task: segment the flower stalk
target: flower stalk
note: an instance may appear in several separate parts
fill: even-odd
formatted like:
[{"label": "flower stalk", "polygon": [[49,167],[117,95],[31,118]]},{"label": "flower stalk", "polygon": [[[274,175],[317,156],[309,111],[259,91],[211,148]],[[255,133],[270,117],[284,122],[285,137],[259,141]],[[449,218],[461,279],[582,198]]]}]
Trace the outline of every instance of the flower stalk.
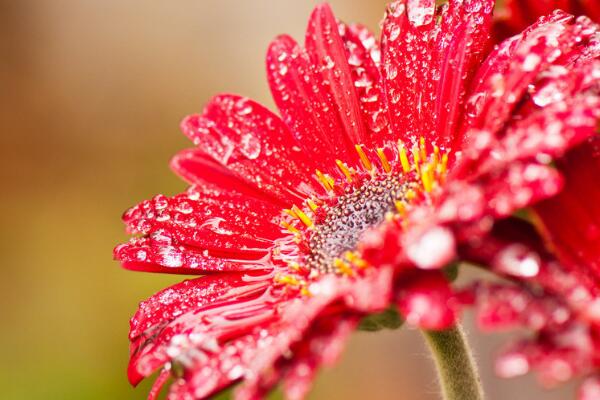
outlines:
[{"label": "flower stalk", "polygon": [[456,327],[442,331],[423,331],[424,336],[432,354],[433,355],[444,400],[484,400],[483,390],[474,358],[467,343],[465,333],[459,324]]}]

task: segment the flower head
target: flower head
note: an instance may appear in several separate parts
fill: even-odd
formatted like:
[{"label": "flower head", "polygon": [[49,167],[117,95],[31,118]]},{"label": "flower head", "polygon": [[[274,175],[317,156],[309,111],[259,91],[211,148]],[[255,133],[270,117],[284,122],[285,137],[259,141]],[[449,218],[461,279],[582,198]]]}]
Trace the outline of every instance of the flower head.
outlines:
[{"label": "flower head", "polygon": [[[501,227],[513,228],[512,212],[558,194],[565,179],[550,162],[562,163],[566,151],[593,136],[600,114],[598,27],[588,20],[559,12],[543,19],[489,52],[493,0],[452,1],[436,8],[434,0],[409,0],[392,3],[387,9],[380,42],[365,27],[337,22],[328,5],[317,5],[309,20],[304,49],[288,36],[280,36],[270,45],[267,56],[268,80],[281,117],[248,98],[223,94],[212,99],[201,114],[185,117],[181,128],[196,146],[175,156],[171,167],[192,185],[185,193],[170,197],[159,195],[128,210],[123,217],[129,232],[138,236],[115,249],[115,256],[127,269],[204,275],[165,289],[141,304],[131,322],[129,379],[134,384],[157,370],[162,371],[150,396],[154,397],[171,374],[175,379],[169,399],[204,398],[243,379],[235,395],[240,399],[259,398],[281,380],[289,398],[303,398],[318,367],[334,362],[345,339],[363,317],[395,305],[408,323],[428,329],[442,329],[453,325],[461,304],[472,304],[494,289],[474,287],[455,294],[443,269],[458,259],[496,261],[497,271],[507,276],[537,279],[546,264],[506,250],[536,251],[528,236],[503,239]],[[574,300],[566,308],[579,311],[587,306]]]}]

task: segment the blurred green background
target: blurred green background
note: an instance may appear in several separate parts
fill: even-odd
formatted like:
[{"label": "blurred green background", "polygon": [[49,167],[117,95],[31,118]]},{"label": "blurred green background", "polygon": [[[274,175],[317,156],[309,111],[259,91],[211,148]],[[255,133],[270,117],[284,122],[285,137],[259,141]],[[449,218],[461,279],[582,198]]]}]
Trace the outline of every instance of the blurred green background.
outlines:
[{"label": "blurred green background", "polygon": [[[93,0],[1,1],[0,6],[0,144],[1,214],[0,345],[0,399],[145,399],[148,382],[133,390],[126,380],[128,318],[134,313],[138,301],[181,278],[123,271],[112,259],[112,247],[126,238],[119,216],[128,206],[157,193],[173,194],[186,188],[166,167],[172,154],[189,144],[178,131],[178,122],[187,113],[198,112],[211,95],[220,92],[237,92],[271,105],[262,61],[269,42],[276,34],[287,32],[300,39],[314,1],[298,0],[184,0],[170,1]],[[356,333],[338,368],[322,373],[310,399],[436,399],[438,390],[426,351],[417,332],[404,329],[398,332]],[[571,399],[570,391],[540,392],[532,378],[501,382],[493,377],[491,359],[502,338],[473,334],[472,340],[482,365],[482,374],[490,399]],[[330,1],[340,19],[363,22],[376,30],[386,2],[379,0]]]}]

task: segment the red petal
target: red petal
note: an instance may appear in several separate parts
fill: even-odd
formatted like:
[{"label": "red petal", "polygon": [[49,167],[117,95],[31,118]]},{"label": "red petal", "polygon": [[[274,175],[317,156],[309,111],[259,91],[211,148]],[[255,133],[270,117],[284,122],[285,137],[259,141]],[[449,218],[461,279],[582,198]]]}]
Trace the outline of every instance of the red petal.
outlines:
[{"label": "red petal", "polygon": [[493,331],[523,327],[535,330],[549,329],[554,330],[563,329],[566,324],[572,322],[573,316],[568,307],[556,298],[552,296],[534,295],[531,290],[522,287],[503,284],[479,284],[474,287],[474,294],[477,300],[476,309],[476,318],[479,329],[486,331]]},{"label": "red petal", "polygon": [[296,349],[296,353],[301,352],[293,361],[291,366],[286,369],[283,386],[283,389],[287,399],[294,400],[301,400],[305,398],[309,391],[320,367],[333,365],[337,360],[345,346],[346,342],[356,326],[357,322],[357,318],[332,318],[325,322],[328,322],[325,327],[319,327],[316,333],[311,333],[310,339],[304,342],[301,350]]},{"label": "red petal", "polygon": [[545,331],[540,335],[532,339],[523,340],[514,344],[503,352],[496,362],[496,373],[502,377],[511,377],[523,375],[531,370],[537,372],[539,381],[546,387],[556,386],[582,374],[589,373],[595,370],[594,361],[596,354],[594,350],[595,342],[592,332],[578,324],[572,324],[564,329],[556,331]]},{"label": "red petal", "polygon": [[[600,289],[594,280],[587,273],[560,264],[553,255],[548,252],[544,245],[542,238],[531,224],[522,220],[514,218],[509,218],[495,223],[493,229],[488,235],[476,240],[469,237],[459,248],[459,253],[462,260],[489,267],[495,273],[508,279],[517,279],[524,285],[530,288],[533,293],[539,293],[541,288],[543,293],[550,294],[565,303],[583,319],[592,322],[597,323],[600,319],[597,309],[600,302]],[[557,313],[558,317],[565,313]]]},{"label": "red petal", "polygon": [[[246,326],[247,330],[246,334],[241,334],[210,352],[203,352],[202,356],[197,356],[196,348],[181,347],[181,354],[190,359],[185,379],[172,387],[169,399],[185,398],[184,395],[204,398],[240,378],[244,378],[243,386],[237,390],[236,399],[250,399],[255,398],[254,394],[261,391],[267,374],[271,373],[275,364],[284,354],[288,352],[293,344],[303,339],[303,334],[311,326],[315,319],[339,294],[335,287],[332,291],[318,293],[312,297],[293,298],[289,301],[280,301],[277,305],[270,296],[249,302],[249,307],[242,303],[235,305],[235,309],[213,309],[211,314],[217,316],[225,311],[225,315],[233,313],[224,321],[218,318],[209,317],[188,319],[177,330],[188,335],[190,331],[199,333],[198,324],[205,325],[205,329],[214,330],[210,335],[219,342],[223,323]],[[261,301],[272,310],[271,318],[259,318],[268,315],[260,306]],[[159,348],[153,351],[161,357],[165,350]],[[218,324],[215,328],[209,324]]]},{"label": "red petal", "polygon": [[533,163],[523,164],[518,164],[514,163],[503,174],[493,181],[484,184],[488,205],[496,216],[507,216],[511,214],[516,210],[527,206],[554,195],[562,188],[562,179],[555,169],[550,167]]},{"label": "red petal", "polygon": [[205,195],[193,187],[185,193],[170,197],[158,195],[131,208],[124,214],[123,219],[127,225],[129,233],[147,235],[159,234],[169,238],[170,244],[179,244],[211,250],[215,253],[231,254],[259,252],[264,255],[266,249],[273,246],[273,240],[283,236],[276,220],[280,213],[280,209],[270,204],[248,196],[220,193],[215,199]]},{"label": "red petal", "polygon": [[598,0],[579,0],[580,3],[584,10],[583,14],[587,15],[588,16],[595,21],[599,23],[600,23],[600,4],[596,1]]},{"label": "red petal", "polygon": [[[595,35],[599,28],[585,19],[574,20],[570,15],[558,11],[548,17],[541,19],[521,34],[502,43],[498,49],[492,53],[479,71],[469,103],[466,130],[474,127],[487,130],[495,135],[506,125],[512,113],[518,113],[514,118],[521,119],[523,113],[529,112],[532,108],[543,107],[584,91],[593,92],[598,89],[589,88],[598,85],[594,70],[598,68],[591,65],[598,54],[598,40]],[[565,68],[574,74],[563,78]],[[531,97],[525,96],[529,90]],[[478,153],[482,153],[483,149],[477,149]],[[561,96],[557,99],[548,96]],[[493,142],[487,145],[492,147]]]},{"label": "red petal", "polygon": [[477,115],[478,120],[473,123],[474,126],[481,129],[485,128],[495,134],[505,124],[513,110],[526,92],[529,85],[533,83],[537,76],[554,61],[563,49],[568,50],[567,43],[570,45],[569,31],[565,29],[568,22],[572,21],[572,16],[564,14],[556,14],[549,23],[540,23],[526,31],[518,38],[509,42],[512,47],[510,56],[503,54],[492,55],[488,63],[496,62],[496,57],[501,56],[501,63],[494,68],[498,73],[491,74],[488,65],[484,71],[489,71],[485,77],[480,77],[480,82],[472,93],[471,99],[475,98],[481,105],[481,112],[469,111],[473,115]]},{"label": "red petal", "polygon": [[597,122],[600,117],[600,97],[585,94],[574,98],[570,98],[563,102],[551,104],[543,109],[533,112],[513,124],[506,130],[506,135],[498,149],[496,155],[504,163],[514,161],[520,158],[540,157],[544,155],[554,158],[562,155],[567,149],[580,143],[587,138],[595,134]]},{"label": "red petal", "polygon": [[455,323],[457,316],[457,310],[454,295],[448,281],[444,276],[442,272],[436,271],[429,272],[420,272],[402,284],[400,292],[398,296],[398,308],[400,312],[409,324],[423,329],[436,330],[441,330],[449,328]]},{"label": "red petal", "polygon": [[[318,355],[313,353],[317,349],[320,363],[332,362],[339,350],[339,335],[328,334],[324,326],[334,328],[338,325],[334,315],[342,315],[354,325],[358,317],[366,312],[375,312],[389,305],[392,271],[388,268],[366,271],[366,277],[353,279],[337,276],[326,276],[309,285],[310,296],[298,296],[294,293],[272,288],[258,296],[254,292],[264,290],[261,286],[253,291],[240,292],[245,286],[233,290],[239,293],[233,301],[223,301],[219,299],[217,304],[193,306],[161,328],[160,332],[152,335],[150,342],[136,359],[135,364],[144,374],[162,364],[172,357],[175,364],[183,364],[184,376],[172,388],[169,398],[176,399],[192,396],[196,398],[203,398],[241,378],[245,381],[236,393],[237,399],[251,399],[269,389],[281,376],[281,370],[276,367],[281,363],[293,368],[294,360],[288,362],[284,355],[291,353],[299,356],[296,360],[301,361],[303,352],[309,350],[312,358]],[[335,342],[325,340],[324,334]],[[215,345],[202,347],[211,343]]]},{"label": "red petal", "polygon": [[439,80],[436,84],[435,107],[435,113],[437,119],[433,135],[429,140],[436,140],[440,146],[453,146],[460,118],[463,113],[467,92],[477,68],[481,63],[487,50],[494,1],[488,0],[469,0],[464,3],[457,1],[449,1],[449,7],[441,16],[441,30],[435,46],[435,68],[439,69]]},{"label": "red petal", "polygon": [[369,141],[363,144],[370,148],[382,147],[385,143],[397,141],[397,137],[392,134],[389,124],[379,66],[381,54],[378,41],[375,37],[367,28],[360,25],[348,25],[340,24],[339,27],[346,50],[346,55],[352,74],[355,90],[358,97],[363,118],[369,131]]},{"label": "red petal", "polygon": [[[163,296],[173,296],[173,300],[165,300],[172,303],[172,307],[167,307],[164,315],[159,314],[157,319],[151,314],[151,328],[145,330],[143,334],[132,339],[129,370],[130,378],[134,383],[151,373],[171,360],[187,369],[204,359],[204,353],[210,354],[218,352],[220,344],[225,342],[228,338],[240,336],[257,326],[266,323],[274,318],[273,304],[268,302],[268,296],[264,294],[270,282],[269,277],[238,275],[219,281],[217,277],[212,282],[205,277],[191,282],[192,288],[177,288],[173,291],[163,292]],[[189,300],[184,297],[188,293],[193,296]],[[159,296],[156,301],[165,301]],[[206,283],[214,285],[206,287]]]},{"label": "red petal", "polygon": [[489,33],[493,2],[486,0],[483,5],[480,1],[457,2],[451,1],[448,8],[443,9],[439,26],[435,21],[435,2],[431,0],[396,1],[389,8],[382,31],[383,63],[382,73],[384,77],[390,117],[397,135],[403,134],[406,141],[413,142],[419,137],[425,137],[430,142],[446,147],[451,146],[463,107],[465,96],[476,66],[482,59]]},{"label": "red petal", "polygon": [[503,39],[514,34],[518,33],[534,22],[539,17],[551,14],[554,10],[559,9],[574,15],[585,15],[600,23],[600,4],[595,0],[506,0],[498,15],[495,28],[498,39]]},{"label": "red petal", "polygon": [[150,238],[133,238],[127,243],[117,246],[114,250],[114,258],[122,263],[123,267],[130,270],[180,274],[197,274],[209,272],[258,270],[272,268],[264,258],[267,254],[266,250],[262,252],[257,251],[225,254],[223,252],[204,250],[186,246],[181,244],[175,245],[169,235],[157,230]]},{"label": "red petal", "polygon": [[286,207],[290,205],[286,202],[283,202],[272,196],[269,196],[237,177],[231,172],[218,163],[212,158],[203,152],[197,149],[188,149],[180,152],[171,160],[171,168],[180,176],[188,182],[203,187],[210,187],[213,192],[241,194],[277,204],[281,207]]},{"label": "red petal", "polygon": [[267,71],[269,83],[274,100],[280,110],[283,119],[301,145],[308,157],[319,159],[322,165],[334,167],[336,157],[345,160],[354,159],[355,151],[349,152],[350,143],[346,141],[344,127],[341,123],[332,98],[326,91],[322,77],[307,55],[290,36],[280,36],[271,43],[267,55]]},{"label": "red petal", "polygon": [[157,400],[163,387],[171,375],[170,371],[166,369],[161,370],[161,371],[153,384],[151,389],[148,395],[148,400]]},{"label": "red petal", "polygon": [[596,183],[600,173],[600,141],[599,137],[594,138],[568,153],[564,160],[559,161],[559,168],[565,176],[565,187],[559,195],[542,203],[535,207],[553,247],[564,263],[585,273],[592,273],[596,279],[600,281],[600,247],[598,243],[600,236],[600,190]]},{"label": "red petal", "polygon": [[148,368],[136,365],[138,355],[164,327],[176,318],[182,315],[212,304],[235,301],[247,297],[260,290],[264,291],[269,281],[248,279],[251,275],[236,273],[224,273],[184,281],[159,292],[140,304],[139,309],[130,321],[130,330],[129,337],[132,342],[130,368],[130,380],[134,385],[144,376],[151,374],[154,366]]},{"label": "red petal", "polygon": [[429,77],[432,64],[432,54],[429,48],[432,31],[437,27],[434,20],[435,0],[416,0],[414,1],[397,1],[389,5],[382,30],[382,71],[389,115],[393,132],[400,138],[410,143],[415,143],[420,136],[429,136],[431,101],[433,90],[426,91],[424,86],[430,83]]},{"label": "red petal", "polygon": [[317,185],[311,186],[309,178],[314,171],[313,159],[303,154],[299,145],[282,121],[274,114],[259,104],[249,99],[232,95],[221,95],[212,99],[205,108],[202,116],[193,115],[186,118],[181,125],[185,134],[193,140],[200,150],[208,154],[236,175],[241,180],[245,181],[261,190],[291,203],[321,190]]},{"label": "red petal", "polygon": [[338,31],[338,24],[329,5],[321,4],[315,8],[310,17],[305,40],[305,47],[310,59],[322,76],[322,81],[329,90],[345,133],[346,142],[351,145],[350,151],[354,144],[366,143],[368,139],[366,130],[359,105],[359,100],[355,91],[351,70],[347,60],[345,47]]},{"label": "red petal", "polygon": [[492,171],[488,174],[477,178],[470,182],[458,179],[447,183],[443,199],[438,207],[438,218],[444,221],[472,221],[487,215],[492,215],[498,217],[505,217],[510,215],[515,211],[557,194],[561,190],[563,181],[560,173],[550,166],[542,165],[535,162],[516,162],[503,169]]}]

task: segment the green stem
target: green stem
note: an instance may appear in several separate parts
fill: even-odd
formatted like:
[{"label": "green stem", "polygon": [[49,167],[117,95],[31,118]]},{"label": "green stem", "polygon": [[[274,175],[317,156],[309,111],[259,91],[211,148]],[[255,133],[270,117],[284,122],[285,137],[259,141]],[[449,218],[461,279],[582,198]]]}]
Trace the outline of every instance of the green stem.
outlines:
[{"label": "green stem", "polygon": [[465,335],[461,327],[457,325],[457,327],[443,331],[423,331],[427,343],[432,353],[437,369],[444,400],[483,400],[484,396],[480,380],[474,359],[467,344]]}]

